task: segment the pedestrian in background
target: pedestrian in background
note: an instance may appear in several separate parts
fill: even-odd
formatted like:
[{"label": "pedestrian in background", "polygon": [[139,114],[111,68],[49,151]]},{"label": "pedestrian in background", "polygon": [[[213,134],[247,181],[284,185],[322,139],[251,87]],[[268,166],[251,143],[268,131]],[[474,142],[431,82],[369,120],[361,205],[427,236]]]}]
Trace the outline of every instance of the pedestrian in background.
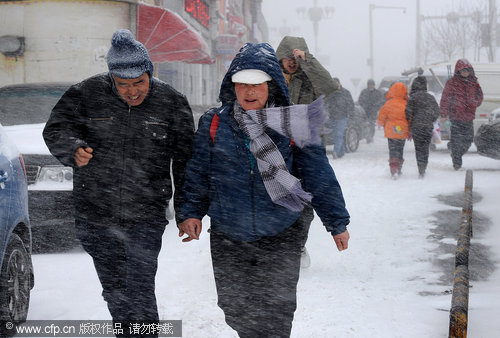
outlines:
[{"label": "pedestrian in background", "polygon": [[345,153],[344,135],[347,125],[349,116],[354,115],[354,102],[350,91],[343,87],[338,77],[333,79],[338,83],[339,89],[335,91],[325,98],[325,109],[329,114],[329,119],[326,125],[328,128],[332,130],[334,146],[333,153],[333,158],[335,159],[343,157]]},{"label": "pedestrian in background", "polygon": [[302,242],[308,231],[308,218],[304,217],[304,205],[312,205],[340,251],[348,248],[349,234],[346,227],[349,222],[349,215],[345,207],[342,191],[329,162],[319,134],[327,117],[322,108],[321,99],[309,105],[290,105],[288,91],[274,51],[270,45],[265,43],[258,44],[246,43],[233,60],[222,82],[219,98],[223,105],[210,110],[202,116],[196,133],[193,158],[188,163],[184,188],[185,202],[180,209],[183,221],[179,226],[179,236],[187,235],[183,242],[199,239],[202,228],[202,218],[207,214],[210,218],[210,247],[219,307],[224,311],[226,323],[236,331],[240,337],[289,337],[296,304],[297,283],[299,278]]},{"label": "pedestrian in background", "polygon": [[427,92],[427,79],[423,76],[419,76],[414,79],[411,88],[409,98],[406,108],[406,118],[408,122],[415,149],[417,165],[419,174],[419,178],[424,178],[428,163],[429,149],[432,137],[434,122],[440,117],[440,108],[434,96]]},{"label": "pedestrian in background", "polygon": [[[178,211],[182,201],[181,188],[183,183],[186,164],[191,154],[194,135],[194,124],[192,112],[186,98],[167,84],[153,77],[153,66],[146,49],[128,30],[120,29],[113,34],[107,60],[109,72],[93,76],[69,88],[55,106],[43,132],[44,139],[52,154],[63,164],[73,168],[75,219],[76,235],[85,250],[92,258],[103,289],[102,293],[114,322],[121,323],[125,335],[129,337],[126,326],[135,321],[146,323],[157,323],[159,319],[155,294],[155,277],[157,270],[157,260],[161,247],[163,233],[168,222],[166,218],[166,208],[175,186],[174,207]],[[173,173],[173,183],[171,177],[171,165]]]},{"label": "pedestrian in background", "polygon": [[363,89],[360,94],[358,100],[359,105],[363,108],[369,121],[371,126],[369,135],[367,137],[367,143],[371,143],[373,140],[378,113],[380,109],[385,102],[384,94],[382,92],[375,88],[375,82],[372,78],[367,81],[367,88]]},{"label": "pedestrian in background", "polygon": [[[285,36],[280,43],[276,50],[276,54],[289,92],[290,98],[292,104],[309,104],[323,95],[328,95],[338,89],[338,85],[333,79],[328,71],[321,64],[309,51],[308,47],[303,37]],[[302,254],[302,267],[305,268],[310,265],[310,259],[306,247],[307,235],[304,240]],[[309,221],[308,229],[314,217],[313,209],[306,205],[305,216]],[[326,140],[323,140],[324,145],[326,146]]]},{"label": "pedestrian in background", "polygon": [[386,96],[387,101],[380,110],[377,121],[377,124],[384,127],[384,135],[388,140],[390,173],[393,179],[397,179],[402,173],[402,168],[404,160],[403,155],[405,142],[409,135],[408,130],[408,123],[405,111],[407,104],[408,98],[406,85],[401,82],[396,82],[390,87]]},{"label": "pedestrian in background", "polygon": [[474,139],[474,129],[473,124],[477,107],[481,105],[483,98],[483,93],[472,66],[468,60],[461,59],[456,62],[454,76],[447,81],[442,94],[440,103],[441,113],[441,122],[445,123],[448,117],[451,122],[450,135],[450,140],[447,145],[451,153],[453,168],[458,171],[462,166],[462,157],[468,150]]},{"label": "pedestrian in background", "polygon": [[290,94],[290,99],[293,104],[310,104],[322,95],[328,95],[339,88],[338,84],[334,81],[330,74],[310,52],[304,38],[300,37],[285,36],[280,43],[276,51],[277,56]]}]

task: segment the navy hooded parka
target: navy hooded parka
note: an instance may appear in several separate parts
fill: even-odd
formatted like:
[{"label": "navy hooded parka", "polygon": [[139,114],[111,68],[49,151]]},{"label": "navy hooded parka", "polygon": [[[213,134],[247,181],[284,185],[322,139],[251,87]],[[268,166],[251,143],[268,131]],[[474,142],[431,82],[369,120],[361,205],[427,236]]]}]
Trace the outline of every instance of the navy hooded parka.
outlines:
[{"label": "navy hooded parka", "polygon": [[[290,104],[287,87],[274,51],[268,43],[253,44],[247,43],[235,57],[222,83],[219,98],[222,102],[221,107],[211,109],[201,117],[196,135],[193,156],[188,163],[183,191],[185,202],[181,208],[180,219],[194,218],[201,219],[206,215],[210,216],[212,230],[237,240],[249,242],[257,240],[265,236],[274,236],[291,226],[300,217],[300,212],[294,212],[272,202],[265,188],[258,169],[245,143],[245,137],[233,116],[233,108],[236,96],[231,78],[236,72],[246,69],[256,69],[264,71],[274,79],[269,82],[269,96],[268,103],[277,106],[286,106]],[[325,149],[322,145],[298,148],[287,138],[268,128],[266,131],[280,151],[290,172],[303,181],[304,188],[313,195],[312,204],[328,231],[334,235],[344,232],[349,221],[349,215],[346,209],[340,186],[326,156]],[[215,113],[220,118],[213,143],[210,134],[210,127]]]}]

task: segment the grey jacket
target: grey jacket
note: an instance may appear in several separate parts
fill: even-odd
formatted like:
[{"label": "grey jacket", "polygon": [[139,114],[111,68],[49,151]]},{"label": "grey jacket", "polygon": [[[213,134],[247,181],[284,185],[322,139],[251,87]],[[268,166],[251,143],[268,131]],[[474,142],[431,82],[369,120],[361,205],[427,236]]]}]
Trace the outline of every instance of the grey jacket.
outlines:
[{"label": "grey jacket", "polygon": [[293,49],[299,49],[304,51],[306,56],[306,60],[298,59],[300,67],[292,76],[287,86],[289,90],[290,98],[293,104],[308,104],[312,102],[322,95],[328,95],[338,89],[338,85],[333,79],[330,74],[310,52],[305,41],[302,37],[285,36],[277,48],[276,53],[283,71],[282,59],[293,55]]}]

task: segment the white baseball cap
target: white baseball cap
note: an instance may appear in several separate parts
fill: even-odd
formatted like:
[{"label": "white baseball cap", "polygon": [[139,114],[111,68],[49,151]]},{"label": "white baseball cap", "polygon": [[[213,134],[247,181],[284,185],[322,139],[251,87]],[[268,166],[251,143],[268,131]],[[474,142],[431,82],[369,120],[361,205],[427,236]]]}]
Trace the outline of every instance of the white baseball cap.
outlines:
[{"label": "white baseball cap", "polygon": [[260,84],[272,80],[271,76],[263,71],[256,69],[245,69],[233,74],[231,78],[233,83],[256,84]]}]

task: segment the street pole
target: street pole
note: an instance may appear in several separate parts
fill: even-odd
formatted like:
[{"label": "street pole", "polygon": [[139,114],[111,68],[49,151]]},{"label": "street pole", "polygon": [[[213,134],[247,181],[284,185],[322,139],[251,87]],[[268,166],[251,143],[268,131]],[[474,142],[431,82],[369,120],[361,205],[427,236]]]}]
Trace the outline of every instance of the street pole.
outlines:
[{"label": "street pole", "polygon": [[422,39],[422,20],[420,10],[420,0],[416,0],[416,58],[415,63],[416,61],[416,66],[420,66],[421,64],[421,59],[422,51],[421,53]]},{"label": "street pole", "polygon": [[373,4],[369,4],[369,29],[370,49],[370,57],[368,61],[369,62],[370,70],[370,78],[374,80],[374,62],[373,57],[374,59],[373,42],[373,14],[372,14],[375,7],[375,5]]},{"label": "street pole", "polygon": [[496,39],[497,21],[496,16],[497,18],[496,11],[496,0],[489,0],[489,29],[490,33],[489,50],[488,56],[489,62],[495,62],[496,58]]}]

